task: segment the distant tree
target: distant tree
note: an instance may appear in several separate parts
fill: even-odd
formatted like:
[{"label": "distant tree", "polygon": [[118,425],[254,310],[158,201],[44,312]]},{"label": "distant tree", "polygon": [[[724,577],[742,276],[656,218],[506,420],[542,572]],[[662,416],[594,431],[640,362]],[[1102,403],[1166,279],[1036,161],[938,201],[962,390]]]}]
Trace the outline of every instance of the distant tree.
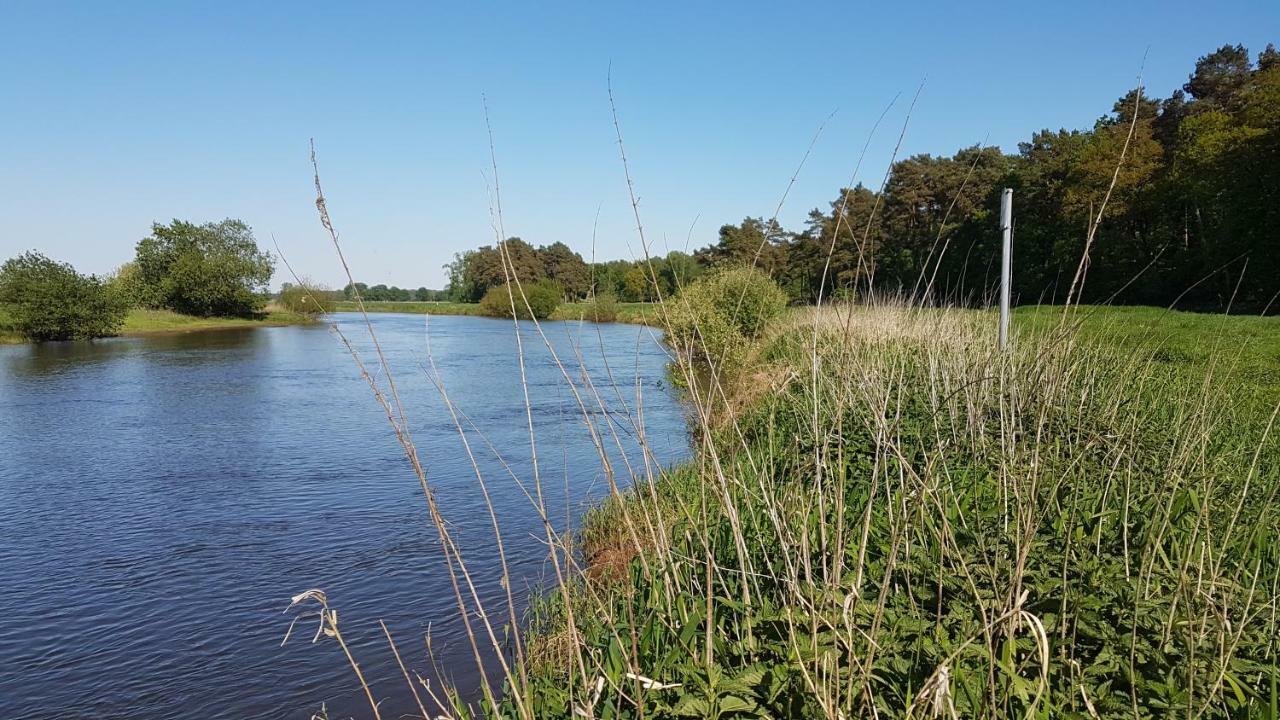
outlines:
[{"label": "distant tree", "polygon": [[25,337],[34,341],[85,339],[112,335],[120,328],[127,309],[126,303],[107,289],[97,277],[79,274],[71,265],[52,260],[33,250],[8,260],[0,268],[0,303],[8,304],[15,328]]},{"label": "distant tree", "polygon": [[274,262],[271,256],[258,248],[250,228],[240,220],[228,220],[200,225],[176,220],[168,225],[154,224],[151,235],[137,243],[135,262],[140,271],[144,303],[198,316],[244,316],[260,312],[266,301],[266,287],[273,273]]},{"label": "distant tree", "polygon": [[469,276],[469,267],[477,251],[472,250],[461,253],[456,253],[452,261],[444,266],[449,278],[446,288],[448,299],[457,302],[472,301],[476,293],[475,289],[471,284],[472,280]]},{"label": "distant tree", "polygon": [[724,225],[720,228],[718,243],[698,251],[696,255],[701,261],[712,267],[724,265],[740,266],[745,265],[755,266],[770,274],[780,269],[785,261],[786,245],[789,237],[776,220],[747,217],[738,225]]},{"label": "distant tree", "polygon": [[579,254],[574,252],[562,242],[558,242],[539,248],[538,252],[542,259],[544,273],[546,277],[555,281],[563,288],[567,299],[579,299],[585,297],[590,289],[590,269]]},{"label": "distant tree", "polygon": [[517,237],[511,237],[497,247],[485,246],[466,254],[462,259],[462,286],[466,289],[459,299],[469,302],[478,302],[490,288],[505,284],[512,275],[521,281],[532,283],[547,276],[542,257],[536,249]]},{"label": "distant tree", "polygon": [[[893,167],[881,201],[881,208],[874,224],[884,237],[875,255],[875,284],[882,288],[898,290],[908,293],[923,292],[936,268],[955,263],[953,241],[958,230],[981,210],[998,182],[1006,174],[1007,162],[999,148],[974,146],[960,151],[951,157],[916,155],[896,163]],[[856,232],[866,234],[865,223]]]},{"label": "distant tree", "polygon": [[623,286],[622,299],[627,302],[651,302],[657,299],[657,289],[648,269],[644,263],[637,262],[628,269],[623,277]]},{"label": "distant tree", "polygon": [[665,297],[671,297],[678,293],[680,289],[692,282],[702,273],[703,267],[692,255],[681,251],[670,251],[665,258],[659,273]]},{"label": "distant tree", "polygon": [[616,298],[625,298],[626,294],[625,285],[625,277],[634,264],[625,260],[614,260],[605,262],[593,264],[590,269],[593,277],[593,283],[592,294],[599,294],[610,293]]}]

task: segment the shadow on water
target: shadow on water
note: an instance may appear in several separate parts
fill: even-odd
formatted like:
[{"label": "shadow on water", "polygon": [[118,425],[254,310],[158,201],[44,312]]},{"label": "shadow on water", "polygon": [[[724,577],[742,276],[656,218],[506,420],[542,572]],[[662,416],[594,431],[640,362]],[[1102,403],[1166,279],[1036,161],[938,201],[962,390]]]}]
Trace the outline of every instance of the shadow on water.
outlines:
[{"label": "shadow on water", "polygon": [[82,369],[87,365],[117,362],[122,358],[143,357],[148,361],[162,361],[167,358],[193,363],[221,361],[215,352],[240,349],[252,351],[253,345],[265,341],[258,329],[226,329],[216,331],[165,333],[134,337],[108,338],[89,341],[71,341],[16,345],[0,347],[0,365],[8,375],[19,377],[32,377]]}]

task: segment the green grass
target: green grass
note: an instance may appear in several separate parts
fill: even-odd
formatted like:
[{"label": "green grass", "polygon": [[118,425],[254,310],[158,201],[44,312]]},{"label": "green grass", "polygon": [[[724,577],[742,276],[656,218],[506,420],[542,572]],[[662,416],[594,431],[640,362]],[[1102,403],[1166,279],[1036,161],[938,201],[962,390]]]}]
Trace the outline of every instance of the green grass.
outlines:
[{"label": "green grass", "polygon": [[302,314],[270,309],[261,316],[254,318],[220,317],[200,317],[185,315],[166,310],[138,309],[134,308],[126,317],[119,334],[127,336],[156,333],[222,329],[234,329],[283,326],[316,322],[314,318]]},{"label": "green grass", "polygon": [[[466,315],[479,316],[483,314],[479,303],[396,301],[367,301],[364,308],[370,312],[390,312],[449,315]],[[656,305],[652,303],[617,303],[618,313],[617,322],[646,324],[656,321]],[[573,320],[582,318],[587,303],[566,303],[560,305],[550,318],[554,320]],[[354,301],[339,301],[334,310],[338,312],[354,312],[359,309]]]},{"label": "green grass", "polygon": [[[317,322],[313,317],[270,308],[258,318],[200,317],[185,315],[166,310],[158,310],[135,308],[129,311],[118,333],[122,336],[130,336],[160,333],[206,330],[269,327]],[[26,342],[13,325],[11,316],[4,306],[0,304],[0,344],[21,344]]]},{"label": "green grass", "polygon": [[[1280,390],[1280,317],[1234,316],[1173,311],[1154,307],[1114,307],[1082,306],[1072,313],[1073,322],[1078,322],[1082,338],[1103,345],[1119,354],[1150,353],[1153,359],[1167,369],[1183,374],[1205,373],[1213,370],[1230,376],[1231,382],[1264,390]],[[1057,306],[1029,306],[1016,309],[1013,316],[1016,330],[1041,332],[1058,326],[1062,318],[1062,308]]]}]

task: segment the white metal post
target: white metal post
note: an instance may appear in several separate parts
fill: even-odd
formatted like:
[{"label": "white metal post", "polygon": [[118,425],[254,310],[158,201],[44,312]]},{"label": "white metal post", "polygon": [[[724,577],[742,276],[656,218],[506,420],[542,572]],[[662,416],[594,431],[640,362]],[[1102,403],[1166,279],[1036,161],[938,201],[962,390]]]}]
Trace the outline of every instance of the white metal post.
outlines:
[{"label": "white metal post", "polygon": [[1009,326],[1012,248],[1012,196],[1013,192],[1011,188],[1005,188],[1002,193],[1000,219],[1002,235],[1002,259],[1000,293],[999,348],[1003,350],[1007,347]]}]

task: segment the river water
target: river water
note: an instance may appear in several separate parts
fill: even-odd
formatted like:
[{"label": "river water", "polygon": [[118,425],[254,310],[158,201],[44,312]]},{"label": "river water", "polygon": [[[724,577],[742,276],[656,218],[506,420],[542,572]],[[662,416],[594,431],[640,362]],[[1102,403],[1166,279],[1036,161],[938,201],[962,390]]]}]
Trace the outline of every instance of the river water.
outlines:
[{"label": "river water", "polygon": [[[319,326],[217,331],[0,348],[0,718],[307,718],[324,703],[332,717],[371,715],[353,674],[333,641],[311,642],[315,624],[301,624],[284,647],[280,645],[291,616],[282,613],[292,594],[323,588],[379,700],[384,719],[417,712],[376,622],[385,620],[411,669],[436,677],[424,640],[429,630],[439,668],[470,693],[478,682],[425,500],[380,407],[337,334]],[[502,524],[519,605],[530,588],[549,585],[552,577],[539,518],[504,466],[526,484],[533,476],[515,333],[511,322],[467,317],[379,314],[372,319],[393,370],[427,473],[495,617],[505,616],[489,517],[456,427],[429,376],[429,354],[450,397],[476,427],[467,431]],[[644,436],[656,463],[669,464],[689,456],[685,413],[665,379],[666,354],[653,330],[639,326],[545,323],[545,333],[579,387],[589,375],[607,407],[591,414],[598,427],[615,427],[623,449],[610,449],[621,483],[627,482],[622,454],[639,471],[645,464],[629,414],[643,413]],[[542,482],[553,522],[560,528],[572,524],[587,504],[609,492],[605,472],[575,398],[541,337],[527,326],[522,333]],[[343,314],[336,320],[374,370],[371,344],[357,316]]]}]

